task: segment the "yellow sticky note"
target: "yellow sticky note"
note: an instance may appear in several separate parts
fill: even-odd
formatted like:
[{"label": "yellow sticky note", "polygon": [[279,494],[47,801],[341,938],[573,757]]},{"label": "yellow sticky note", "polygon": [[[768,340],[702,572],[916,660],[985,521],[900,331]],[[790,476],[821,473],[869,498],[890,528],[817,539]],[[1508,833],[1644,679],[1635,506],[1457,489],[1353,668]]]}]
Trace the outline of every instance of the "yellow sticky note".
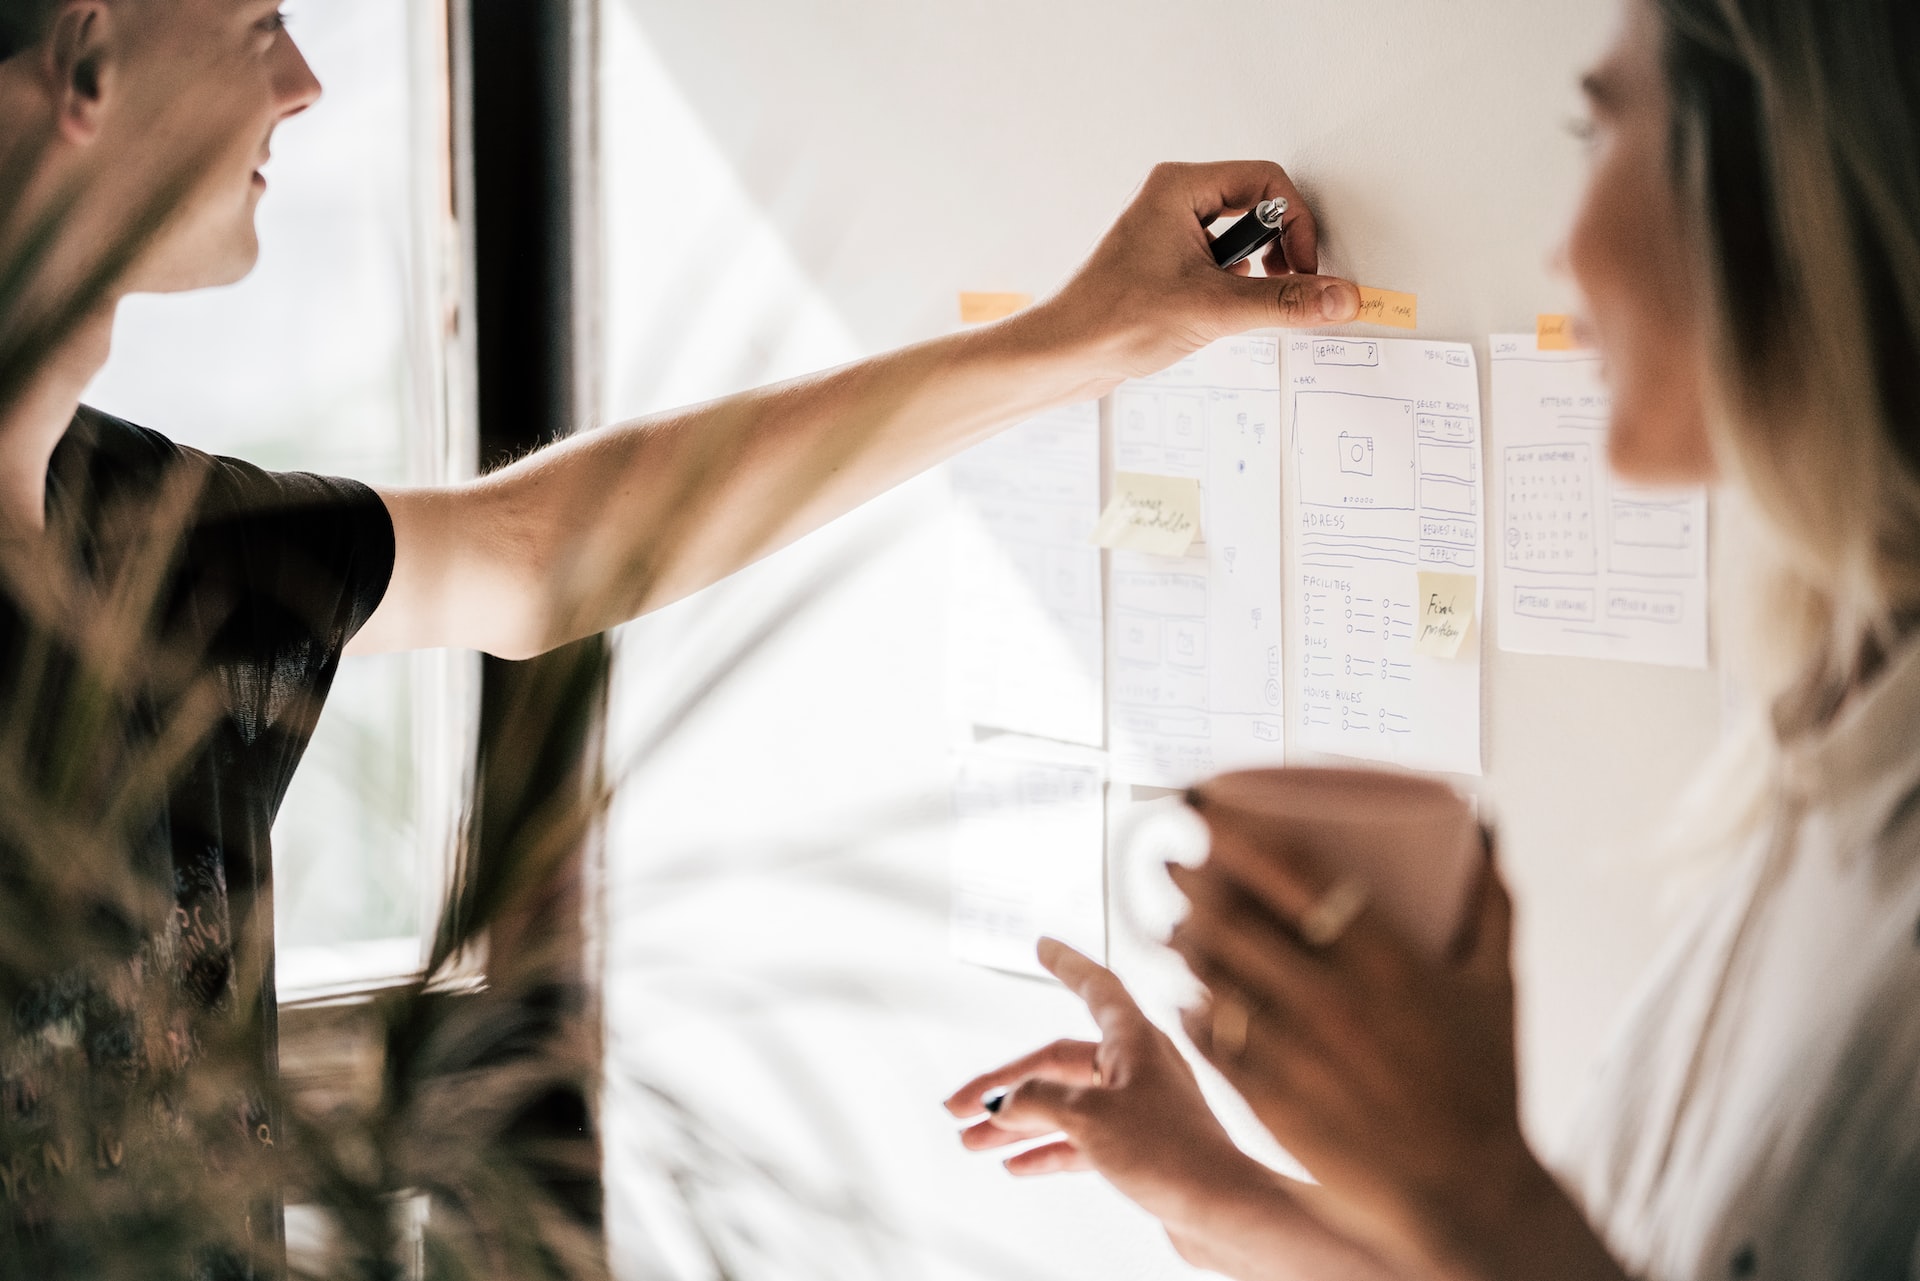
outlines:
[{"label": "yellow sticky note", "polygon": [[1115,475],[1113,498],[1096,527],[1092,541],[1100,547],[1174,557],[1185,556],[1200,533],[1201,492],[1198,480],[1143,473],[1121,473]]},{"label": "yellow sticky note", "polygon": [[1477,597],[1477,579],[1469,575],[1422,572],[1418,574],[1419,617],[1416,629],[1416,653],[1435,658],[1450,659],[1457,657],[1474,621]]},{"label": "yellow sticky note", "polygon": [[963,292],[958,296],[962,322],[968,324],[988,323],[1014,314],[1031,305],[1033,300],[1030,294],[1018,293]]},{"label": "yellow sticky note", "polygon": [[1577,349],[1578,345],[1574,337],[1572,318],[1564,315],[1540,314],[1537,319],[1537,349],[1541,351],[1569,351]]},{"label": "yellow sticky note", "polygon": [[1417,328],[1417,297],[1411,294],[1360,286],[1359,322],[1411,330]]}]

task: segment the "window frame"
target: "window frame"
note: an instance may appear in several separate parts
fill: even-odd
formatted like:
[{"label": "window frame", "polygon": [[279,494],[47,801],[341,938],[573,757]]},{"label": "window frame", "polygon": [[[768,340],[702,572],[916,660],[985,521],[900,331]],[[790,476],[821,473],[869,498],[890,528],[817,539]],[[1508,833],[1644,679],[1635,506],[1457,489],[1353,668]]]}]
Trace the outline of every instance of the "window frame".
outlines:
[{"label": "window frame", "polygon": [[[418,414],[432,426],[417,461],[426,483],[454,483],[598,420],[601,246],[595,80],[600,50],[596,0],[439,0],[414,7],[416,154],[444,157],[445,164],[419,166],[415,231],[419,314],[439,321],[417,327]],[[422,963],[449,904],[457,917],[508,874],[517,831],[556,797],[568,797],[590,819],[544,881],[499,918],[449,986],[470,991],[516,981],[524,958],[539,957],[539,1008],[588,1028],[599,1046],[599,918],[601,743],[610,661],[606,638],[594,637],[525,663],[443,653],[416,656],[439,676],[423,683],[440,701],[419,708],[415,749],[462,763],[441,790],[424,796]],[[377,1086],[376,997],[419,980],[419,965],[404,973],[358,973],[339,983],[280,993],[280,1071],[295,1095],[320,1099]],[[528,1116],[526,1126],[570,1137],[597,1135],[598,1076]],[[563,709],[532,754],[508,753],[511,709],[532,689]],[[600,1225],[602,1188],[598,1177],[559,1189],[585,1221]]]},{"label": "window frame", "polygon": [[[454,484],[475,475],[477,458],[475,367],[472,338],[472,262],[470,221],[459,212],[472,206],[463,188],[463,157],[471,152],[462,138],[455,13],[450,3],[408,4],[408,127],[413,165],[408,234],[412,263],[406,344],[411,400],[406,443],[409,481],[428,485]],[[423,765],[414,802],[419,903],[414,930],[406,936],[346,944],[276,945],[276,978],[283,1021],[300,1010],[365,999],[416,980],[424,963],[454,871],[464,815],[471,799],[478,729],[479,665],[474,655],[436,650],[405,656],[412,667],[413,729],[409,752]]]}]

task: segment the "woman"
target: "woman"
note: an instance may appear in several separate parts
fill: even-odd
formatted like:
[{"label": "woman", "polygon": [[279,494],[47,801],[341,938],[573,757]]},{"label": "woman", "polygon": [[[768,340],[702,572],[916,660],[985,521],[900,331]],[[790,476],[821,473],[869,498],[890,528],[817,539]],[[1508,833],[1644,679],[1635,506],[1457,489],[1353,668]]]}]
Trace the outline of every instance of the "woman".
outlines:
[{"label": "woman", "polygon": [[1736,664],[1769,714],[1707,780],[1732,865],[1717,891],[1671,945],[1600,1075],[1578,1164],[1557,1181],[1528,1149],[1517,1116],[1507,897],[1490,884],[1465,954],[1441,969],[1421,961],[1365,912],[1333,942],[1309,948],[1296,926],[1327,893],[1273,851],[1265,862],[1176,873],[1193,906],[1172,940],[1209,993],[1185,1028],[1320,1186],[1286,1181],[1240,1154],[1207,1111],[1184,1061],[1103,969],[1050,944],[1045,959],[1096,1011],[1102,1043],[1062,1043],[968,1084],[948,1107],[974,1115],[985,1092],[1013,1087],[996,1113],[965,1131],[974,1149],[1058,1135],[1008,1162],[1016,1174],[1094,1167],[1162,1219],[1189,1259],[1240,1277],[1659,1278],[1906,1278],[1920,1261],[1920,648],[1909,635],[1920,608],[1920,8],[1897,0],[1633,0],[1617,44],[1585,84],[1592,108],[1590,184],[1565,250],[1613,384],[1612,463],[1633,480],[1718,483],[1745,614],[1727,615]]}]

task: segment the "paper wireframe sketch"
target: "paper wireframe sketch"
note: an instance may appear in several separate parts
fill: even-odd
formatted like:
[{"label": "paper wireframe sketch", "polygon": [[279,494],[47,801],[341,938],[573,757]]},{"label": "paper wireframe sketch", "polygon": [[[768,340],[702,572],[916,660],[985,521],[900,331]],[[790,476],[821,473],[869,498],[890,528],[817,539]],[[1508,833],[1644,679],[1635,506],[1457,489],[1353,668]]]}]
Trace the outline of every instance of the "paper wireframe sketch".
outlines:
[{"label": "paper wireframe sketch", "polygon": [[1034,955],[1040,936],[1056,937],[1100,961],[1106,957],[1104,770],[1096,759],[1075,759],[1067,750],[1029,740],[998,739],[957,749],[953,758],[951,950],[961,960],[1017,973],[1044,975]]},{"label": "paper wireframe sketch", "polygon": [[1282,665],[1279,354],[1277,339],[1249,336],[1220,342],[1157,375],[1125,384],[1113,395],[1115,472],[1198,480],[1201,492],[1200,540],[1182,557],[1117,550],[1110,553],[1110,727],[1113,777],[1118,781],[1179,788],[1220,770],[1281,761],[1285,721]]},{"label": "paper wireframe sketch", "polygon": [[1606,462],[1610,403],[1596,352],[1538,350],[1536,335],[1496,335],[1491,339],[1493,420],[1501,504],[1498,530],[1498,627],[1501,649],[1525,653],[1628,660],[1688,667],[1708,665],[1707,500],[1702,488],[1651,490],[1613,478]]},{"label": "paper wireframe sketch", "polygon": [[1474,353],[1469,345],[1402,340],[1303,338],[1288,339],[1289,471],[1295,491],[1290,607],[1298,612],[1302,643],[1297,669],[1302,679],[1294,742],[1310,750],[1460,773],[1480,773],[1480,661],[1477,629],[1447,658],[1440,647],[1419,645],[1421,573],[1472,577],[1474,598],[1466,617],[1479,615],[1483,497],[1479,392]]},{"label": "paper wireframe sketch", "polygon": [[1089,402],[1055,412],[1012,429],[954,459],[950,472],[956,510],[949,634],[949,704],[957,720],[1096,747],[1104,744],[1104,648],[1100,551],[1088,541],[1100,513],[1100,450],[1098,405]]}]

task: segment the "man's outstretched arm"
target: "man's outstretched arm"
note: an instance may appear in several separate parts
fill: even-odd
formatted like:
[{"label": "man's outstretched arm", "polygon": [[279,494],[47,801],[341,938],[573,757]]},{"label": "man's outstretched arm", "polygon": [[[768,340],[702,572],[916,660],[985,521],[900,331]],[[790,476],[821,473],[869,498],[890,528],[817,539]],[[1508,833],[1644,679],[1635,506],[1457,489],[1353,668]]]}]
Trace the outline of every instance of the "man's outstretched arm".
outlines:
[{"label": "man's outstretched arm", "polygon": [[[466,486],[383,492],[396,527],[396,565],[386,599],[352,646],[355,653],[458,646],[519,659],[605,629],[707,586],[1000,429],[1051,407],[1095,398],[1125,379],[1157,370],[1223,336],[1257,327],[1337,324],[1357,315],[1358,291],[1347,282],[1317,277],[1316,228],[1298,192],[1278,165],[1248,162],[1158,167],[1082,269],[1053,298],[1015,317],[781,385],[575,437]],[[1267,257],[1268,280],[1223,272],[1213,266],[1205,229],[1215,218],[1278,195],[1291,201],[1287,235]]]}]

